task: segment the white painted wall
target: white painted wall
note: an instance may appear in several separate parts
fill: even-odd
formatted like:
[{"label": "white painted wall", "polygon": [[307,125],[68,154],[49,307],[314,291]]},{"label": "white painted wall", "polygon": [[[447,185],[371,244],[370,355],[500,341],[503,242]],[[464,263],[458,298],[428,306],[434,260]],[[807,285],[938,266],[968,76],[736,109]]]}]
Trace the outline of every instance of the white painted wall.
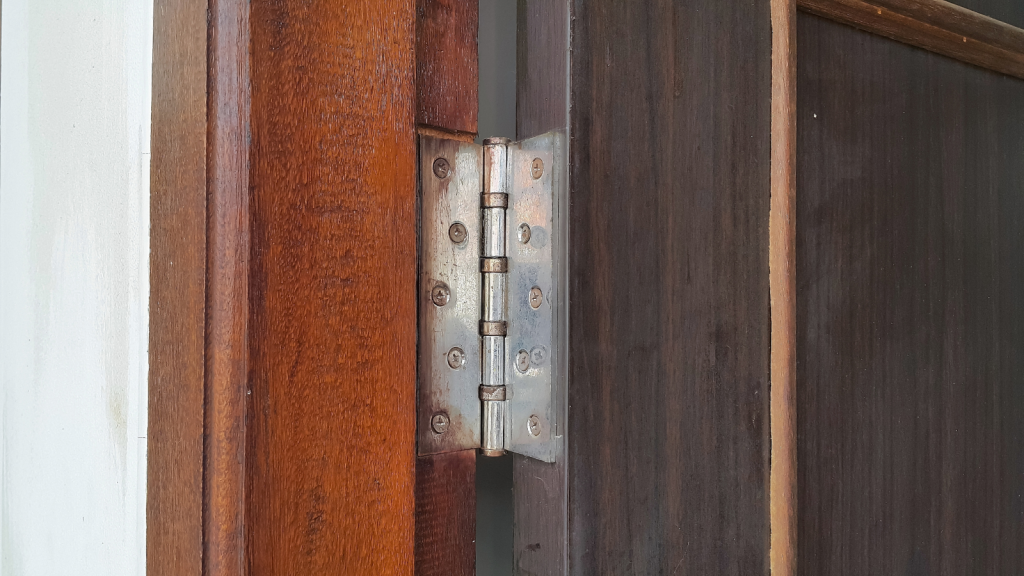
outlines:
[{"label": "white painted wall", "polygon": [[145,560],[146,386],[148,365],[149,143],[152,0],[2,0],[2,34],[0,40],[0,396],[0,575],[143,575]]}]

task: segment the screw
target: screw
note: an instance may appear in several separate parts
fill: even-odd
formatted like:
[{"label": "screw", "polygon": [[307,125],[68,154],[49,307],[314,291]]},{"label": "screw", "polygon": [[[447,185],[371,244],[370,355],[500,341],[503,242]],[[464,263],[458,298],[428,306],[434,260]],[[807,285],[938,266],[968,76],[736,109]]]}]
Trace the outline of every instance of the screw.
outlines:
[{"label": "screw", "polygon": [[528,430],[531,435],[535,437],[539,436],[541,431],[541,426],[540,419],[535,415],[531,415],[528,420],[527,424]]},{"label": "screw", "polygon": [[530,241],[531,237],[531,229],[529,225],[523,222],[518,228],[518,236],[519,240],[522,244],[526,244]]},{"label": "screw", "polygon": [[453,347],[447,354],[447,362],[452,369],[458,369],[463,365],[465,358],[463,350],[457,347]]},{"label": "screw", "polygon": [[431,292],[431,299],[434,304],[439,307],[446,305],[449,301],[450,297],[450,291],[448,286],[442,282],[438,282],[433,288]]},{"label": "screw", "polygon": [[546,349],[542,346],[537,346],[532,349],[530,353],[530,358],[531,364],[536,365],[542,365],[546,359]]},{"label": "screw", "polygon": [[530,366],[530,357],[529,353],[525,350],[521,350],[517,353],[516,360],[516,366],[519,371],[524,373],[529,370]]},{"label": "screw", "polygon": [[535,158],[532,163],[532,168],[531,172],[534,179],[539,179],[543,174],[544,168],[543,161],[539,158]]},{"label": "screw", "polygon": [[538,287],[532,287],[529,294],[529,298],[530,306],[534,309],[539,308],[543,301],[543,295],[541,289]]},{"label": "screw", "polygon": [[450,167],[448,162],[444,157],[435,159],[433,166],[433,172],[437,178],[443,179],[447,177],[450,173]]},{"label": "screw", "polygon": [[467,231],[465,225],[460,222],[455,222],[449,229],[449,237],[453,243],[460,244],[467,239]]},{"label": "screw", "polygon": [[440,412],[433,415],[431,419],[431,429],[437,434],[444,434],[448,428],[450,423],[449,417],[445,414]]}]

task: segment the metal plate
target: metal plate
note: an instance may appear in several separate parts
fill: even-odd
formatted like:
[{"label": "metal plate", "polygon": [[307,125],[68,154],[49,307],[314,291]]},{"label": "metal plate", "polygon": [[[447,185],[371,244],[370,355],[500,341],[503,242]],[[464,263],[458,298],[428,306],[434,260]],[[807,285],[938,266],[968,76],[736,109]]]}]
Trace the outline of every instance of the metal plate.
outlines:
[{"label": "metal plate", "polygon": [[[480,263],[481,227],[480,195],[482,188],[482,155],[480,146],[470,143],[420,136],[421,211],[421,267],[419,279],[419,345],[418,454],[423,455],[480,447],[481,404],[478,395],[480,383],[480,338],[478,334],[481,305]],[[440,282],[448,287],[448,302],[438,307],[432,300],[432,291]],[[450,238],[449,231],[457,221],[465,226],[465,239],[457,244]],[[449,365],[448,354],[455,346],[463,351],[462,365],[454,369]],[[435,171],[435,160],[445,158],[450,174],[441,179]],[[440,415],[447,418],[447,426],[433,426],[432,420]]]},{"label": "metal plate", "polygon": [[[506,219],[508,270],[508,320],[506,374],[508,401],[505,441],[506,450],[552,463],[562,446],[555,416],[555,383],[561,384],[565,359],[559,355],[558,343],[566,341],[564,331],[568,324],[560,321],[566,310],[557,266],[564,266],[564,226],[561,213],[556,213],[565,183],[564,136],[557,131],[509,145],[509,169],[512,180]],[[523,350],[529,355],[529,365],[525,372],[518,356]],[[531,306],[531,292],[540,289],[539,306]],[[529,240],[524,242],[524,225],[529,226]]]}]

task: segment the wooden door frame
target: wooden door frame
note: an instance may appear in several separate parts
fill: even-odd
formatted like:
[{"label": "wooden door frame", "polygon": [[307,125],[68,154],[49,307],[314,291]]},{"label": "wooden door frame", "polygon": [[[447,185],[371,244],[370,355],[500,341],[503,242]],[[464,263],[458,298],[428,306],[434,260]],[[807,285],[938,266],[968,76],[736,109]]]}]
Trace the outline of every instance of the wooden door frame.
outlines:
[{"label": "wooden door frame", "polygon": [[771,415],[772,459],[770,484],[771,574],[795,576],[797,572],[797,503],[796,372],[796,177],[797,51],[796,18],[799,10],[999,73],[1024,79],[1024,30],[942,0],[772,0],[773,53],[772,58],[772,132],[770,236],[769,260],[772,327],[771,392]]}]

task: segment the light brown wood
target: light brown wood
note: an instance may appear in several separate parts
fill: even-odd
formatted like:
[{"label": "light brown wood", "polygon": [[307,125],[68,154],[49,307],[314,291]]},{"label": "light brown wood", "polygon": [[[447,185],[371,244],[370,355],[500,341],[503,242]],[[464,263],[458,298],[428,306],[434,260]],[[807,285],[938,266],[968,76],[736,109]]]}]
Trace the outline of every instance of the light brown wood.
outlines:
[{"label": "light brown wood", "polygon": [[796,99],[796,68],[797,48],[795,0],[771,0],[772,38],[771,194],[769,220],[769,284],[771,315],[770,419],[771,425],[770,518],[770,565],[772,576],[795,576],[797,535],[796,380],[795,328],[796,324],[795,289]]},{"label": "light brown wood", "polygon": [[1024,30],[941,0],[798,0],[799,9],[867,31],[994,71],[1024,79]]},{"label": "light brown wood", "polygon": [[154,11],[150,226],[149,393],[146,524],[146,573],[155,576],[200,575],[203,542],[202,509],[203,469],[204,333],[206,258],[206,99],[207,76],[206,55],[206,0],[170,0],[159,3]]}]

